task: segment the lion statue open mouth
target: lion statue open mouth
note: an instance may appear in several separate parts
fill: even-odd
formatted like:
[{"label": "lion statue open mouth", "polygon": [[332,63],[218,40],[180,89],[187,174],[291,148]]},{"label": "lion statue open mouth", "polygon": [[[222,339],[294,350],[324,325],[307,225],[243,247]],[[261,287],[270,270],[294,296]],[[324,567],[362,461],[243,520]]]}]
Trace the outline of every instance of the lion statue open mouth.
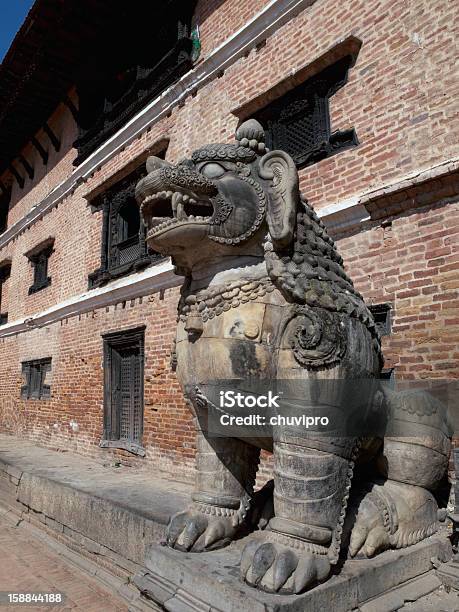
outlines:
[{"label": "lion statue open mouth", "polygon": [[[194,415],[197,433],[196,484],[190,508],[170,519],[166,543],[177,550],[197,552],[219,548],[253,529],[254,486],[261,448],[274,453],[273,510],[266,520],[267,527],[246,545],[241,561],[241,578],[249,584],[270,592],[299,593],[326,579],[342,552],[352,557],[371,556],[382,550],[412,545],[437,531],[437,502],[432,493],[446,472],[451,436],[441,411],[432,408],[425,396],[388,394],[376,388],[370,401],[401,422],[409,422],[413,404],[424,428],[435,435],[422,435],[421,442],[405,437],[370,438],[323,435],[290,427],[278,427],[261,436],[248,432],[240,436],[210,436],[208,415],[217,408],[211,395],[216,381],[252,379],[269,388],[273,381],[288,380],[318,384],[322,382],[378,379],[382,364],[380,341],[372,316],[344,270],[343,262],[324,226],[299,191],[298,173],[292,158],[284,151],[267,151],[262,125],[249,119],[236,132],[236,144],[209,144],[174,166],[153,156],[147,160],[148,175],[137,184],[136,195],[148,232],[147,237],[150,247],[171,257],[178,273],[185,276],[179,308],[176,347],[177,375]],[[326,402],[329,407],[340,401],[340,385],[328,384]],[[324,401],[320,391],[304,399],[304,409],[312,411]],[[363,457],[368,464],[364,481],[353,482],[355,468]]]}]

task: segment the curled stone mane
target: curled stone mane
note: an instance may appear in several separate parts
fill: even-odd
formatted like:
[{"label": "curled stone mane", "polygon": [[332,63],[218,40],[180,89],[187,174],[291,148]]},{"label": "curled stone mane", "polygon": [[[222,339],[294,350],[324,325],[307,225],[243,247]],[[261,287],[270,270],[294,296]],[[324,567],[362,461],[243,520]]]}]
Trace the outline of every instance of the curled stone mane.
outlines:
[{"label": "curled stone mane", "polygon": [[365,304],[361,295],[354,287],[343,266],[343,261],[325,227],[305,198],[301,194],[293,241],[290,246],[281,251],[276,250],[268,233],[264,247],[268,273],[272,281],[289,301],[322,308],[331,311],[344,313],[361,321],[371,333],[376,350],[381,355],[380,337],[373,318]]},{"label": "curled stone mane", "polygon": [[234,161],[234,162],[239,161],[246,163],[253,161],[256,156],[255,152],[249,148],[243,146],[231,144],[210,144],[193,152],[191,158],[194,163],[211,160]]}]

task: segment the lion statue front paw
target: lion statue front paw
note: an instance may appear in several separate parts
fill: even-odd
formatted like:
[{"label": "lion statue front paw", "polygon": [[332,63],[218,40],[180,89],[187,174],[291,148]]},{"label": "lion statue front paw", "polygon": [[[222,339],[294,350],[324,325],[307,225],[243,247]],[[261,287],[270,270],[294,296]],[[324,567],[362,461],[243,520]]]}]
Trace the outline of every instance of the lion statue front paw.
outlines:
[{"label": "lion statue front paw", "polygon": [[438,505],[432,494],[424,488],[408,484],[388,480],[380,484],[373,484],[365,491],[358,492],[351,501],[347,524],[349,544],[348,549],[349,556],[353,558],[370,557],[385,550],[402,548],[416,543],[436,532],[438,528]]},{"label": "lion statue front paw", "polygon": [[196,507],[192,505],[188,510],[178,513],[172,517],[167,528],[166,543],[169,547],[185,552],[201,552],[213,550],[226,546],[233,540],[239,530],[239,526],[232,516],[214,516],[203,513]]}]

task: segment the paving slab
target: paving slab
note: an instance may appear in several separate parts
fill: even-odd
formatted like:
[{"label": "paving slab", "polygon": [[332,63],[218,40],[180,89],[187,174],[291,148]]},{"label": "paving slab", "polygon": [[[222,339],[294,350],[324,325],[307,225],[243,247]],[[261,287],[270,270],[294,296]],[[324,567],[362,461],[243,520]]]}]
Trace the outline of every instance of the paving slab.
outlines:
[{"label": "paving slab", "polygon": [[171,515],[185,508],[188,504],[191,489],[190,485],[153,475],[150,470],[110,466],[69,452],[63,453],[42,448],[10,436],[0,435],[0,493],[2,501],[18,512],[29,512],[33,519],[40,521],[52,529],[78,541],[79,545],[95,554],[100,553],[101,546],[119,565],[123,565],[123,559],[142,566],[145,553],[145,545],[154,542],[158,543],[164,538],[165,529]]},{"label": "paving slab", "polygon": [[67,610],[110,612],[127,612],[129,606],[121,598],[101,587],[101,585],[71,564],[67,563],[62,557],[41,541],[31,536],[29,532],[9,521],[0,512],[0,591],[6,593],[60,593],[64,599],[62,605],[48,606],[44,605],[36,606],[29,604],[25,606],[9,605],[2,599],[0,607],[4,612],[26,609],[30,612],[39,611],[44,612],[48,610],[56,612]]}]

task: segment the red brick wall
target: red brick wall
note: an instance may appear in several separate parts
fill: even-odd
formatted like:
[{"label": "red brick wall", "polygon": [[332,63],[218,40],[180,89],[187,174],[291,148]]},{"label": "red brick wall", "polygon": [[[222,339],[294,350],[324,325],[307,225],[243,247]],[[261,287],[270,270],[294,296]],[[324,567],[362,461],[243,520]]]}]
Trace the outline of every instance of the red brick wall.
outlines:
[{"label": "red brick wall", "polygon": [[[147,460],[154,461],[159,469],[183,463],[186,470],[194,451],[194,437],[189,412],[184,403],[175,375],[170,369],[169,364],[175,324],[177,289],[168,289],[164,293],[117,304],[22,334],[17,338],[0,340],[0,430],[22,435],[40,444],[59,449],[70,449],[84,454],[106,458],[132,456],[121,451],[101,450],[97,447],[102,436],[103,416],[103,345],[102,334],[146,325],[145,336],[145,401],[143,442],[147,452]],[[20,388],[22,384],[21,361],[52,356],[52,371],[50,380],[52,395],[51,400],[20,400]],[[72,421],[78,425],[78,432],[72,429]]]},{"label": "red brick wall", "polygon": [[383,338],[383,349],[387,367],[396,367],[397,378],[450,378],[459,376],[459,263],[459,203],[451,203],[422,209],[395,219],[386,227],[377,226],[359,234],[338,241],[338,247],[344,255],[347,268],[358,290],[362,292],[368,304],[391,302],[393,319],[392,334]]},{"label": "red brick wall", "polygon": [[268,0],[253,0],[249,2],[246,0],[233,0],[230,2],[223,0],[199,0],[197,4],[193,21],[193,25],[198,25],[201,39],[201,59],[205,58],[217,47],[252,18],[269,3]]},{"label": "red brick wall", "polygon": [[[12,225],[19,220],[66,178],[71,174],[74,168],[73,161],[76,156],[76,151],[71,147],[77,136],[77,128],[69,109],[61,103],[48,121],[49,126],[60,142],[60,150],[56,151],[43,131],[39,131],[36,136],[39,141],[48,153],[48,159],[45,165],[37,150],[30,143],[26,146],[22,153],[34,170],[34,179],[29,178],[21,166],[17,165],[18,170],[25,180],[24,187],[20,188],[15,180],[12,185],[12,194],[8,219],[8,226]],[[69,96],[74,97],[71,91]]]}]

